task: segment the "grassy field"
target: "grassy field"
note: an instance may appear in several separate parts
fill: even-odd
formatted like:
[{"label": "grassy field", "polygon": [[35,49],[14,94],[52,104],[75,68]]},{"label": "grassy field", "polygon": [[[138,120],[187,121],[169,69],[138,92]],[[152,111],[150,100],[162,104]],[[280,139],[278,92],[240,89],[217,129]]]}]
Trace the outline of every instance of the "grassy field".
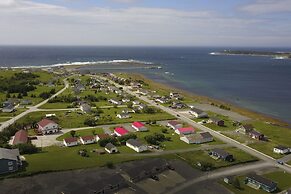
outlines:
[{"label": "grassy field", "polygon": [[[282,191],[283,191],[291,187],[291,174],[288,174],[281,171],[278,171],[270,173],[263,175],[263,176],[269,179],[270,179],[278,184],[278,189],[276,192],[276,193]],[[231,185],[227,184],[222,181],[219,182],[231,191],[236,194],[245,194],[249,193],[254,194],[264,194],[268,193],[262,190],[256,190],[245,185],[244,182],[245,176],[239,176],[238,178],[240,183],[241,189],[241,190],[235,188]]]},{"label": "grassy field", "polygon": [[227,162],[222,160],[217,160],[213,159],[208,155],[208,151],[198,151],[183,153],[177,154],[177,156],[184,160],[192,166],[196,168],[198,167],[197,164],[198,162],[203,163],[210,163],[214,169],[224,167],[230,166],[242,163],[251,162],[255,161],[258,159],[236,148],[230,147],[232,148],[225,148],[224,150],[232,154],[233,154],[235,161],[231,162]]},{"label": "grassy field", "polygon": [[0,117],[0,122],[4,122],[10,120],[12,118],[6,117]]},{"label": "grassy field", "polygon": [[[19,123],[31,121],[38,121],[45,117],[45,114],[56,114],[56,115],[58,119],[58,124],[63,128],[72,128],[87,127],[84,123],[85,119],[92,118],[93,116],[89,114],[82,114],[80,111],[76,112],[73,111],[69,113],[68,111],[46,111],[44,112],[34,112],[29,114],[22,118],[17,121]],[[101,114],[100,117],[104,117],[109,116],[113,119],[111,120],[97,120],[97,124],[99,125],[108,124],[115,124],[126,123],[136,121],[161,120],[173,119],[174,117],[166,113],[162,112],[154,114],[132,114],[132,118],[126,119],[120,119],[116,118],[115,113],[116,112],[117,113],[121,112],[122,108],[110,108],[108,109],[103,109],[104,113]]]},{"label": "grassy field", "polygon": [[[121,154],[115,154],[113,155],[109,154],[99,155],[91,151],[94,149],[100,149],[99,144],[92,144],[90,145],[82,145],[74,147],[69,148],[65,147],[58,147],[56,146],[43,148],[43,150],[41,153],[29,155],[25,155],[26,160],[28,164],[27,168],[23,173],[25,174],[52,171],[56,171],[76,169],[80,169],[101,166],[105,166],[109,162],[117,163],[139,159],[145,158],[147,156],[134,156],[126,154],[122,155],[126,149],[126,153],[130,152],[129,148],[125,147],[119,149]],[[77,152],[82,149],[86,149],[88,151],[89,157],[81,157]]]},{"label": "grassy field", "polygon": [[[100,134],[104,133],[103,129],[101,128],[91,128],[93,129],[88,129],[80,130],[76,131],[76,132],[75,136],[77,137],[86,136],[93,135],[93,130],[95,134]],[[57,140],[61,141],[66,138],[71,137],[71,135],[69,131],[68,133],[66,133],[58,137]]]}]

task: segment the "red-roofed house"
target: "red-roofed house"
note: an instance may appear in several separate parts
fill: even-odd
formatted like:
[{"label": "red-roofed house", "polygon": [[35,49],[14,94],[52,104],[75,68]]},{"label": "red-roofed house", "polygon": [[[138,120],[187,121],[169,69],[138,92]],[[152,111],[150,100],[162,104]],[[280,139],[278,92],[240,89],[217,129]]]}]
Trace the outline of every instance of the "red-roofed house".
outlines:
[{"label": "red-roofed house", "polygon": [[185,128],[179,128],[175,130],[176,133],[180,135],[185,135],[194,133],[195,131],[193,127],[187,127]]},{"label": "red-roofed house", "polygon": [[143,123],[139,122],[134,122],[133,121],[132,126],[136,131],[148,131],[147,127],[145,127],[145,126]]},{"label": "red-roofed house", "polygon": [[167,126],[173,129],[174,130],[175,130],[182,127],[183,126],[180,122],[176,121],[169,121],[167,124]]},{"label": "red-roofed house", "polygon": [[78,144],[78,138],[74,137],[69,137],[71,138],[67,138],[63,139],[63,144],[67,147],[77,146]]},{"label": "red-roofed house", "polygon": [[58,124],[51,120],[44,118],[46,119],[43,119],[39,122],[37,123],[38,129],[38,131],[42,133],[43,134],[50,134],[57,133],[59,131],[59,127]]},{"label": "red-roofed house", "polygon": [[85,145],[88,144],[96,143],[95,142],[95,137],[93,136],[82,136],[84,137],[80,137],[80,142]]},{"label": "red-roofed house", "polygon": [[16,132],[14,137],[13,140],[12,144],[14,145],[27,143],[28,141],[28,135],[27,131],[24,130],[20,130]]},{"label": "red-roofed house", "polygon": [[101,140],[105,139],[110,138],[110,135],[106,134],[97,134],[96,137],[96,141],[97,143],[100,139]]},{"label": "red-roofed house", "polygon": [[117,127],[116,129],[115,127],[114,133],[118,136],[123,136],[129,133],[130,132],[122,127]]}]

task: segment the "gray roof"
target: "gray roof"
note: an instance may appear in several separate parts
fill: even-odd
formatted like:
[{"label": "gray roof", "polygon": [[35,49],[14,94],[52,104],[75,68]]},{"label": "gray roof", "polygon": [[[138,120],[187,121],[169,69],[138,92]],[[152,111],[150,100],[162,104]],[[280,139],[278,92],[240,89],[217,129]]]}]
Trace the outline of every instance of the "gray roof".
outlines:
[{"label": "gray roof", "polygon": [[281,145],[277,145],[279,146],[274,147],[281,150],[285,150],[289,148],[288,147]]},{"label": "gray roof", "polygon": [[212,152],[217,154],[218,155],[223,158],[225,158],[230,155],[231,155],[231,154],[223,150],[218,148],[214,148],[212,151]]},{"label": "gray roof", "polygon": [[5,159],[18,161],[18,158],[20,154],[19,155],[19,150],[17,149],[10,149],[0,148],[0,159]]},{"label": "gray roof", "polygon": [[211,117],[210,120],[214,122],[216,122],[223,121],[223,120],[216,117]]},{"label": "gray roof", "polygon": [[127,142],[128,143],[136,147],[142,146],[143,144],[137,139],[131,139],[127,140]]},{"label": "gray roof", "polygon": [[199,134],[205,139],[208,138],[213,138],[213,136],[208,132],[203,132]]},{"label": "gray roof", "polygon": [[199,109],[195,108],[192,108],[190,109],[198,114],[200,114],[205,113],[205,112]]},{"label": "gray roof", "polygon": [[249,124],[245,124],[247,125],[243,125],[242,127],[247,130],[253,130],[254,129],[253,125]]},{"label": "gray roof", "polygon": [[252,173],[248,175],[247,174],[247,178],[251,179],[264,185],[268,187],[273,188],[277,186],[277,184],[271,180],[265,178],[256,174]]},{"label": "gray roof", "polygon": [[115,146],[111,143],[107,143],[105,147],[106,149],[110,150],[114,148],[116,148],[116,146]]}]

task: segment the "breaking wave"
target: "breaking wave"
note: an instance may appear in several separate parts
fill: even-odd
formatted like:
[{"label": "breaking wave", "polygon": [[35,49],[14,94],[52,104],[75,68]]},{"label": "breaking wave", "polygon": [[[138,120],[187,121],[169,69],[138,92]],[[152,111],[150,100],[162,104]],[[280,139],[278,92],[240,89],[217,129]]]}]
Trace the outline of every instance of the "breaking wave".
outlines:
[{"label": "breaking wave", "polygon": [[48,65],[40,65],[22,66],[14,66],[10,67],[2,66],[0,68],[19,68],[17,69],[26,68],[49,68],[53,67],[70,66],[83,66],[90,65],[107,64],[121,64],[132,63],[144,65],[154,65],[154,63],[150,62],[143,61],[131,59],[126,59],[128,60],[111,60],[105,61],[107,60],[101,61],[95,61],[77,62],[73,62],[59,63]]}]

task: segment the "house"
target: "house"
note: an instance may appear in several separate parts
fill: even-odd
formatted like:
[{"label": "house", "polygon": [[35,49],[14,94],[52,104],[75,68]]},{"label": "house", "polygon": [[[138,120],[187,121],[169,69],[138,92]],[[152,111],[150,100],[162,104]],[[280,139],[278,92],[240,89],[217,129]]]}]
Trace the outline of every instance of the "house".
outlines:
[{"label": "house", "polygon": [[116,99],[110,99],[109,102],[115,105],[121,105],[122,103],[122,102]]},{"label": "house", "polygon": [[113,153],[117,153],[118,151],[117,147],[115,146],[111,143],[107,143],[105,147],[105,149],[108,153],[112,154]]},{"label": "house", "polygon": [[290,152],[290,149],[289,148],[285,146],[280,145],[273,148],[273,150],[274,153],[282,154],[286,154]]},{"label": "house", "polygon": [[117,127],[116,129],[115,127],[114,133],[118,136],[123,136],[128,134],[129,132],[129,131],[122,127]]},{"label": "house", "polygon": [[129,163],[124,164],[121,166],[121,170],[125,175],[126,178],[131,182],[135,183],[150,177],[155,176],[171,168],[170,164],[164,159],[158,158],[149,158],[151,159],[146,159]]},{"label": "house", "polygon": [[208,114],[205,112],[199,109],[193,107],[189,112],[191,114],[196,118],[208,118]]},{"label": "house", "polygon": [[5,113],[11,113],[15,111],[15,109],[14,105],[10,104],[2,108],[2,112]]},{"label": "house", "polygon": [[78,138],[76,137],[71,137],[63,139],[63,144],[67,147],[77,146],[78,144]]},{"label": "house", "polygon": [[38,131],[43,134],[45,135],[46,134],[51,134],[59,132],[59,125],[53,121],[49,119],[45,119],[47,118],[43,119],[39,122],[37,123]]},{"label": "house", "polygon": [[47,118],[52,117],[56,117],[56,114],[52,113],[54,114],[46,114],[45,117]]},{"label": "house", "polygon": [[123,103],[127,103],[130,102],[130,99],[124,98],[122,100]]},{"label": "house", "polygon": [[175,134],[176,133],[179,135],[186,135],[190,134],[195,133],[195,131],[193,127],[186,127],[184,128],[179,128],[175,130]]},{"label": "house", "polygon": [[176,109],[180,109],[188,107],[187,106],[187,105],[181,102],[173,102],[171,106],[171,108]]},{"label": "house", "polygon": [[240,132],[244,134],[248,134],[250,131],[254,130],[254,129],[253,125],[249,124],[245,124],[247,125],[243,125],[237,130]]},{"label": "house", "polygon": [[249,186],[253,188],[260,189],[261,189],[267,192],[271,193],[277,190],[277,184],[271,180],[268,179],[261,176],[257,175],[253,173],[246,176],[245,183]]},{"label": "house", "polygon": [[22,166],[22,162],[20,159],[20,154],[18,149],[10,149],[0,148],[0,174],[10,173],[18,171],[21,166]]},{"label": "house", "polygon": [[78,90],[81,91],[85,91],[86,88],[85,87],[83,84],[78,84],[74,87]]},{"label": "house", "polygon": [[141,94],[142,95],[147,95],[148,93],[149,92],[143,89],[138,89],[137,93]]},{"label": "house", "polygon": [[219,126],[224,126],[224,120],[214,117],[211,117],[209,120],[210,122]]},{"label": "house", "polygon": [[173,129],[174,130],[179,129],[177,128],[182,128],[183,126],[180,122],[176,121],[169,121],[167,124],[167,126]]},{"label": "house", "polygon": [[137,139],[130,139],[126,141],[126,146],[134,150],[139,153],[142,152],[146,151],[148,150],[147,145],[142,144],[141,141],[140,141]]},{"label": "house", "polygon": [[81,138],[80,136],[80,141],[83,145],[95,143],[95,137],[93,136],[82,136]]},{"label": "house", "polygon": [[231,162],[234,160],[233,155],[229,153],[224,150],[217,148],[215,148],[208,154],[217,159],[220,159]]},{"label": "house", "polygon": [[203,132],[201,133],[185,135],[180,137],[180,140],[183,141],[188,144],[200,144],[213,141],[213,136],[208,132]]},{"label": "house", "polygon": [[253,130],[248,133],[248,134],[251,138],[259,140],[264,140],[264,134],[261,133],[255,130]]},{"label": "house", "polygon": [[111,137],[109,134],[97,134],[95,138],[96,140],[97,143],[99,140],[107,139]]},{"label": "house", "polygon": [[17,131],[14,136],[12,143],[12,145],[23,144],[27,143],[28,141],[28,135],[27,131],[26,131],[22,129],[22,130]]},{"label": "house", "polygon": [[120,119],[126,119],[131,117],[130,114],[126,113],[120,113],[119,115],[118,113],[116,117]]},{"label": "house", "polygon": [[154,101],[164,104],[169,102],[169,99],[164,97],[160,97],[162,98],[158,98]]},{"label": "house", "polygon": [[137,107],[138,110],[142,110],[148,107],[147,106],[146,104],[138,104]]},{"label": "house", "polygon": [[147,127],[145,127],[145,126],[143,123],[139,122],[134,122],[133,121],[132,126],[136,131],[148,131]]},{"label": "house", "polygon": [[127,113],[125,114],[131,113],[135,113],[135,110],[131,109],[124,109],[123,108],[122,113]]},{"label": "house", "polygon": [[91,106],[86,103],[82,103],[80,107],[81,111],[87,113],[91,113],[92,109],[91,111]]},{"label": "house", "polygon": [[140,103],[140,102],[136,100],[132,102],[134,106],[135,105],[139,105]]}]

